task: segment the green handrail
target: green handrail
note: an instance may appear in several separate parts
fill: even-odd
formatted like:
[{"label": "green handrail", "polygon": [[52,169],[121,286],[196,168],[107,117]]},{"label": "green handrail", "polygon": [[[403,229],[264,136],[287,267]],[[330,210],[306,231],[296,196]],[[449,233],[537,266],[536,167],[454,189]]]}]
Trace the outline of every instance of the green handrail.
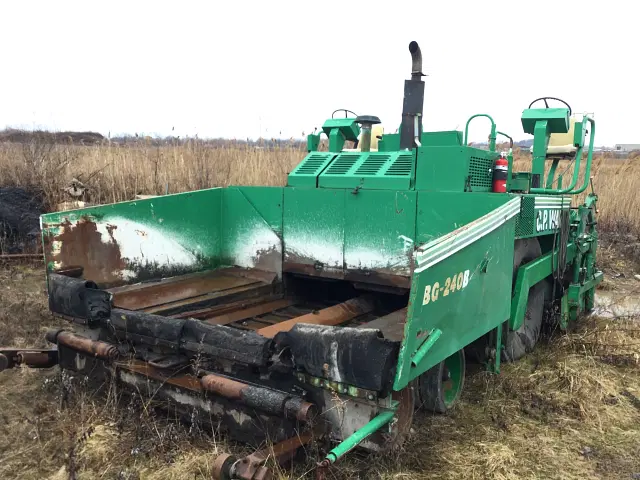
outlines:
[{"label": "green handrail", "polygon": [[583,186],[577,190],[573,190],[567,193],[574,195],[582,193],[589,185],[593,153],[595,133],[595,120],[587,116],[587,118],[591,126],[590,139],[589,149],[587,157],[587,163],[585,169],[585,174]]},{"label": "green handrail", "polygon": [[574,190],[578,180],[582,154],[583,150],[583,146],[579,147],[576,153],[576,166],[575,164],[571,185],[564,189],[532,188],[530,189],[530,193],[538,193],[558,195],[567,194],[573,195],[582,193],[588,187],[592,162],[595,134],[595,120],[586,116],[586,120],[590,123],[591,127],[589,147],[586,164],[584,182],[581,188]]},{"label": "green handrail", "polygon": [[497,131],[496,133],[497,135],[501,135],[509,139],[510,143],[510,148],[513,148],[513,144],[514,144],[512,137],[508,135],[507,134],[500,131]]},{"label": "green handrail", "polygon": [[345,439],[328,453],[320,466],[326,467],[334,463],[343,456],[362,442],[369,436],[377,431],[386,424],[390,422],[394,417],[398,407],[397,402],[392,410],[387,410],[380,413],[365,425],[353,433],[352,435]]},{"label": "green handrail", "polygon": [[489,138],[489,150],[495,153],[496,141],[496,125],[493,119],[490,115],[486,114],[475,114],[468,119],[466,123],[465,129],[464,140],[464,146],[468,146],[468,127],[470,122],[475,118],[480,117],[484,117],[488,118],[491,122],[491,132]]}]

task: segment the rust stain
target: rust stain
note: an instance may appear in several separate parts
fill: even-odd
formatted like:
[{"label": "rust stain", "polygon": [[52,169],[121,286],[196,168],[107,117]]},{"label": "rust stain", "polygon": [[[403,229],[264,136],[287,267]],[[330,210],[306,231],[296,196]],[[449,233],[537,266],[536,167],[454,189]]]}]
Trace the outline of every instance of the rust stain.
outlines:
[{"label": "rust stain", "polygon": [[233,469],[233,477],[242,480],[272,480],[276,477],[272,469],[266,466],[266,462],[273,457],[279,465],[287,461],[291,460],[299,448],[310,443],[313,440],[315,432],[309,431],[285,440],[274,445],[255,452],[242,458],[238,459],[227,454],[223,454],[216,459],[214,466],[213,477],[217,479],[227,478],[231,478],[230,473]]},{"label": "rust stain", "polygon": [[223,377],[213,374],[208,374],[201,378],[201,384],[204,389],[230,399],[238,400],[242,398],[242,392],[248,385],[225,377]]},{"label": "rust stain", "polygon": [[257,332],[261,335],[268,338],[273,338],[277,333],[291,330],[297,324],[316,324],[328,326],[335,326],[348,321],[356,317],[372,311],[374,307],[373,297],[369,295],[363,295],[333,306],[320,310],[316,313],[311,313],[301,316],[259,329]]},{"label": "rust stain", "polygon": [[216,270],[203,275],[197,276],[175,277],[175,281],[146,285],[129,289],[124,289],[114,292],[114,305],[131,310],[151,309],[148,313],[153,313],[168,308],[168,304],[172,304],[170,307],[189,304],[191,298],[193,302],[216,296],[220,296],[264,285],[256,280],[228,275]]},{"label": "rust stain", "polygon": [[197,392],[201,392],[202,388],[199,379],[192,375],[184,374],[168,375],[167,372],[163,372],[145,362],[137,360],[133,360],[128,362],[117,362],[116,366],[121,369],[149,377],[167,384]]},{"label": "rust stain", "polygon": [[[120,249],[113,236],[113,232],[118,226],[108,224],[107,229],[111,238],[109,242],[105,243],[101,234],[98,230],[95,222],[85,216],[75,224],[67,220],[60,225],[61,233],[54,237],[48,237],[45,241],[45,257],[47,262],[55,262],[58,268],[81,267],[83,270],[83,278],[92,280],[101,286],[111,286],[124,283],[120,273],[126,268],[126,264],[120,253]],[[55,243],[59,244],[59,248],[53,248]]]},{"label": "rust stain", "polygon": [[[118,357],[119,353],[116,346],[102,341],[96,341],[83,337],[79,336],[67,331],[60,331],[55,334],[54,339],[56,343],[101,359],[110,361],[114,360]],[[54,336],[53,332],[50,336]]]},{"label": "rust stain", "polygon": [[291,299],[282,299],[274,301],[260,304],[248,308],[244,308],[231,312],[206,319],[207,323],[219,325],[226,325],[238,321],[247,319],[293,305],[294,301]]},{"label": "rust stain", "polygon": [[57,351],[55,358],[51,353],[51,351],[22,351],[17,354],[18,363],[32,367],[49,367],[54,366],[57,362]]},{"label": "rust stain", "polygon": [[316,405],[309,402],[302,402],[299,408],[295,413],[297,419],[303,422],[307,423],[316,417],[318,412]]}]

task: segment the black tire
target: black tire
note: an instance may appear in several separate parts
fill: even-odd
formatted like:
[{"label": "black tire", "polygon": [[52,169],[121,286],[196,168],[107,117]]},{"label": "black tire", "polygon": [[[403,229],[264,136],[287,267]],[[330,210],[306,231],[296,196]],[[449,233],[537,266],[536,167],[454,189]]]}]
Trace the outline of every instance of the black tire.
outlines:
[{"label": "black tire", "polygon": [[[436,365],[429,370],[418,377],[415,385],[416,403],[417,408],[430,413],[438,413],[443,414],[450,410],[457,401],[463,388],[465,376],[465,354],[463,349]],[[456,379],[455,392],[452,394],[447,392],[445,384],[451,377],[448,373],[446,365],[450,361],[460,364],[460,369]]]},{"label": "black tire", "polygon": [[[534,349],[539,338],[542,326],[545,302],[545,292],[547,288],[547,281],[542,281],[530,288],[523,324],[516,331],[508,331],[505,338],[505,347],[502,358],[506,361],[516,361]],[[541,249],[538,240],[534,238],[516,240],[514,248],[513,281],[514,287],[518,268],[523,265],[541,256]]]}]

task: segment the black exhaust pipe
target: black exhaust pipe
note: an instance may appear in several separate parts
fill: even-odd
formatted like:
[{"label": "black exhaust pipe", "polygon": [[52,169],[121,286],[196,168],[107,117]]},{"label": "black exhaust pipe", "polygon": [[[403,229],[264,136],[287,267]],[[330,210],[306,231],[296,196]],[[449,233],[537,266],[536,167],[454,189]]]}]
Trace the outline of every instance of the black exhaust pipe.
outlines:
[{"label": "black exhaust pipe", "polygon": [[412,80],[419,80],[420,82],[422,76],[425,76],[422,72],[422,57],[420,48],[417,42],[413,41],[409,44],[409,50],[412,56]]},{"label": "black exhaust pipe", "polygon": [[412,71],[410,80],[405,80],[402,119],[400,134],[400,149],[411,149],[420,145],[420,134],[422,131],[422,119],[424,99],[424,89],[425,85],[421,78],[425,75],[422,72],[422,57],[420,48],[417,42],[413,41],[409,44],[409,50],[412,57]]}]

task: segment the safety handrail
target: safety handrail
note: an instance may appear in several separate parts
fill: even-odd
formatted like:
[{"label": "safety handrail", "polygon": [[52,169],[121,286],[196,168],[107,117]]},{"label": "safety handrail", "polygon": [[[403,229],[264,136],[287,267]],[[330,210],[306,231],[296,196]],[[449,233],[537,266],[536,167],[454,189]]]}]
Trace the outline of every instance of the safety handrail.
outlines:
[{"label": "safety handrail", "polygon": [[491,122],[491,132],[489,138],[489,150],[495,153],[496,141],[496,125],[493,119],[490,115],[486,114],[475,114],[468,119],[466,123],[465,129],[464,140],[464,146],[468,146],[468,128],[471,121],[475,118],[480,117],[484,117],[488,118]]},{"label": "safety handrail", "polygon": [[595,135],[595,120],[590,117],[586,117],[586,120],[591,124],[589,147],[585,169],[584,183],[579,189],[575,190],[574,189],[578,181],[583,149],[581,145],[576,152],[576,162],[572,179],[571,185],[564,189],[531,188],[529,192],[534,193],[561,195],[567,194],[574,195],[582,193],[587,188],[589,183],[592,160]]},{"label": "safety handrail", "polygon": [[513,138],[505,133],[501,132],[502,131],[497,131],[496,133],[497,135],[501,135],[509,139],[510,143],[510,148],[513,148],[514,142],[513,143]]}]

